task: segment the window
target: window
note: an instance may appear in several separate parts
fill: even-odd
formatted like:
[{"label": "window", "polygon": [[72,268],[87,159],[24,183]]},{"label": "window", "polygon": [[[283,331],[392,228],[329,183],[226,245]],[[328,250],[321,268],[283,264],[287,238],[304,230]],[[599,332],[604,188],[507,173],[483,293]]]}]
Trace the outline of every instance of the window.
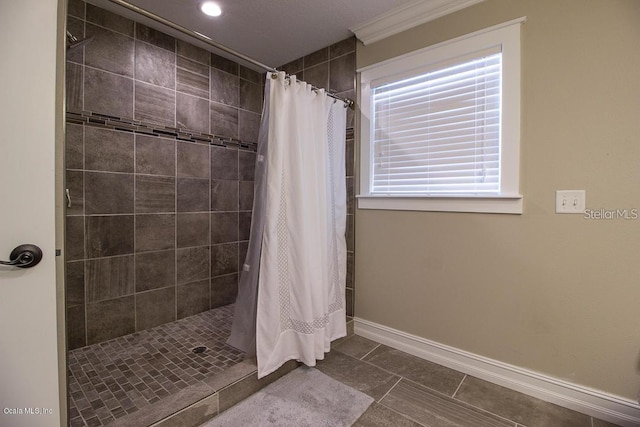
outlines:
[{"label": "window", "polygon": [[477,212],[522,213],[522,198],[519,191],[520,77],[520,19],[361,69],[361,96],[362,122],[361,189],[358,201],[359,208]]}]

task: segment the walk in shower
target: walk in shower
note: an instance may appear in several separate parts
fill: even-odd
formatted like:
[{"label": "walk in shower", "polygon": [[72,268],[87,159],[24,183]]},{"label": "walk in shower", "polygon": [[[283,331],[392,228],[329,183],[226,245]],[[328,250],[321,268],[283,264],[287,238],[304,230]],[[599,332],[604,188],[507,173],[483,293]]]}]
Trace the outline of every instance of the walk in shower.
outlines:
[{"label": "walk in shower", "polygon": [[[246,254],[251,220],[255,156],[263,93],[263,74],[186,42],[80,0],[69,0],[67,28],[71,35],[66,68],[66,141],[65,152],[67,200],[66,217],[66,282],[70,425],[149,425],[221,389],[228,383],[255,372],[241,352],[227,345],[239,275]],[[324,87],[335,82],[341,95],[353,98],[355,40],[350,39],[326,49],[326,57],[305,63],[302,58],[284,68],[289,72],[321,77],[312,83]],[[352,315],[353,233],[353,130],[348,131],[347,189],[351,194],[348,219],[349,274],[347,281],[347,315]],[[219,401],[218,411],[233,403]],[[354,125],[351,111],[347,128]]]}]

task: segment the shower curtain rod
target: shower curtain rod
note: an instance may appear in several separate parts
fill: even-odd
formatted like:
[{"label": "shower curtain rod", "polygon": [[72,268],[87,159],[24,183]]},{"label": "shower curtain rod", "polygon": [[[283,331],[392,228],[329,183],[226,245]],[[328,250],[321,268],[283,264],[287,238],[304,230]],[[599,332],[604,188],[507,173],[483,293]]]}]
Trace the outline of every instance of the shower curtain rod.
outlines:
[{"label": "shower curtain rod", "polygon": [[[123,0],[108,0],[111,2],[152,20],[156,22],[167,26],[186,35],[194,38],[213,47],[270,72],[274,73],[279,71],[275,67],[271,67],[228,47],[214,41],[210,38],[197,32],[182,26],[144,9]],[[344,102],[346,107],[353,107],[354,101],[348,98],[343,98],[327,92],[328,96]],[[319,89],[314,86],[314,89]]]}]

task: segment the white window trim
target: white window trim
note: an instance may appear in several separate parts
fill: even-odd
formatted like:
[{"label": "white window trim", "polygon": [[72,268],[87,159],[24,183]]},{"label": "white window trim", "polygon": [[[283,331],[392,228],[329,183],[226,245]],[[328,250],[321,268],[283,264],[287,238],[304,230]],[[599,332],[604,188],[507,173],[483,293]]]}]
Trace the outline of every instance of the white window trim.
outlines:
[{"label": "white window trim", "polygon": [[[523,197],[520,193],[519,185],[520,163],[520,24],[526,21],[526,16],[466,35],[356,70],[362,74],[358,101],[361,108],[361,131],[360,192],[357,196],[359,209],[372,209],[497,213],[521,214],[523,210]],[[381,82],[426,72],[441,64],[466,56],[470,53],[492,48],[497,46],[501,48],[503,72],[502,76],[501,177],[501,193],[496,195],[443,196],[413,195],[412,196],[371,194],[371,169],[370,118],[372,114],[371,95],[371,86]]]}]

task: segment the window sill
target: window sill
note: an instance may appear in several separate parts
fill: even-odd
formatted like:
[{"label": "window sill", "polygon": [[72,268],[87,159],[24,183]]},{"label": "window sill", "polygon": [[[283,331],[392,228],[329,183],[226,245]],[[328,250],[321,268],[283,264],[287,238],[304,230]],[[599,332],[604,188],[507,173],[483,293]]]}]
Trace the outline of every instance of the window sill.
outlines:
[{"label": "window sill", "polygon": [[518,214],[523,214],[523,196],[519,195],[509,196],[442,196],[436,197],[414,196],[361,195],[357,197],[358,209],[400,210],[421,211],[456,212],[487,213]]}]

